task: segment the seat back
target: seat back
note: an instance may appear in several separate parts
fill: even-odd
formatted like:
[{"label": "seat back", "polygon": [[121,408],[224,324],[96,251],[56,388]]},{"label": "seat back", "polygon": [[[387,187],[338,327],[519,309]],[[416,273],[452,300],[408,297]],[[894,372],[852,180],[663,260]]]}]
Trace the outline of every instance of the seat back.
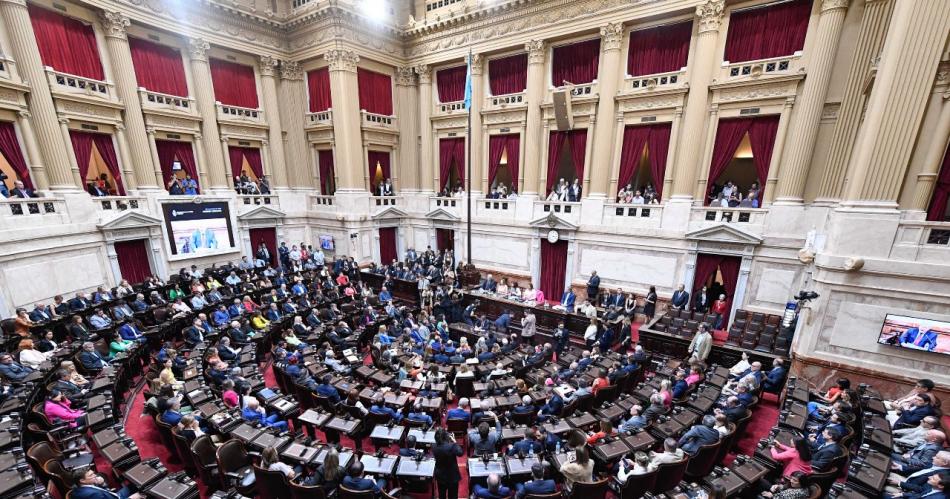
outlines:
[{"label": "seat back", "polygon": [[65,469],[60,461],[56,460],[51,460],[46,463],[44,470],[59,490],[69,490],[73,488],[74,482],[69,472]]},{"label": "seat back", "polygon": [[609,478],[602,478],[591,483],[577,482],[573,484],[569,498],[572,499],[602,499],[605,497],[608,487]]},{"label": "seat back", "polygon": [[196,468],[196,465],[187,438],[180,434],[177,427],[172,429],[171,434],[175,449],[182,461],[183,466],[187,471],[194,472]]},{"label": "seat back", "polygon": [[568,403],[564,404],[560,413],[558,416],[561,418],[569,417],[577,410],[578,404],[578,399],[575,399]]},{"label": "seat back", "polygon": [[167,448],[171,449],[177,453],[177,450],[171,435],[172,426],[161,419],[161,415],[157,414],[154,418],[159,433],[163,442]]},{"label": "seat back", "polygon": [[349,489],[342,485],[340,485],[338,491],[338,499],[375,499],[375,491],[371,490],[361,491],[357,491]]},{"label": "seat back", "polygon": [[710,473],[716,462],[716,458],[720,448],[723,443],[722,438],[717,442],[701,446],[697,453],[689,459],[685,474],[691,479],[700,479]]},{"label": "seat back", "polygon": [[219,446],[216,452],[216,459],[220,472],[224,474],[242,469],[250,464],[243,442],[237,439],[232,439]]},{"label": "seat back", "polygon": [[28,461],[35,473],[37,473],[44,482],[49,481],[49,475],[46,475],[45,466],[49,461],[62,459],[62,453],[48,442],[42,441],[33,445],[27,450],[26,455]]},{"label": "seat back", "polygon": [[290,492],[289,483],[285,474],[279,471],[271,471],[254,464],[253,468],[255,475],[255,484],[256,490],[260,498],[265,499],[283,499],[290,496]]},{"label": "seat back", "polygon": [[474,396],[474,377],[460,377],[455,379],[456,394],[460,397],[469,397],[469,398]]},{"label": "seat back", "polygon": [[199,466],[207,466],[216,464],[216,449],[210,436],[204,435],[199,437],[191,444],[190,448],[195,459],[195,464]]},{"label": "seat back", "polygon": [[615,384],[599,389],[597,394],[595,395],[594,406],[598,406],[605,402],[611,401],[616,399],[619,391],[618,384]]},{"label": "seat back", "polygon": [[668,463],[660,464],[657,468],[657,479],[652,490],[653,493],[661,493],[670,490],[681,482],[684,475],[690,459],[688,456],[682,461],[674,463]]},{"label": "seat back", "polygon": [[520,425],[531,426],[534,424],[535,417],[535,413],[531,412],[529,413],[512,413],[512,420],[516,423]]},{"label": "seat back", "polygon": [[629,476],[623,485],[620,490],[620,499],[640,499],[646,492],[650,492],[654,487],[656,483],[659,471],[655,470],[654,471],[639,475]]},{"label": "seat back", "polygon": [[732,447],[736,440],[738,433],[736,430],[736,425],[732,423],[728,423],[729,433],[721,437],[721,444],[716,455],[714,462],[716,464],[721,463]]},{"label": "seat back", "polygon": [[838,468],[833,467],[826,472],[813,472],[811,475],[811,479],[814,485],[820,487],[820,492],[819,496],[823,496],[827,494],[835,480],[838,474]]},{"label": "seat back", "polygon": [[290,499],[326,499],[325,492],[321,486],[307,486],[291,482],[289,483]]}]

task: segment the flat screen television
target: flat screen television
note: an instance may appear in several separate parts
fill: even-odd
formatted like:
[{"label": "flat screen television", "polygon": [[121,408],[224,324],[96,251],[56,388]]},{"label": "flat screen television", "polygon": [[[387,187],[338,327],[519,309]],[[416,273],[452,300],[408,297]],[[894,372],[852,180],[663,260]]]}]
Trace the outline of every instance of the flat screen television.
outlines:
[{"label": "flat screen television", "polygon": [[208,202],[198,203],[185,202],[181,203],[164,203],[163,208],[166,228],[172,256],[201,256],[234,251],[235,245],[229,209],[227,202]]},{"label": "flat screen television", "polygon": [[902,348],[926,351],[950,355],[950,322],[892,314],[886,314],[879,337],[878,343]]}]

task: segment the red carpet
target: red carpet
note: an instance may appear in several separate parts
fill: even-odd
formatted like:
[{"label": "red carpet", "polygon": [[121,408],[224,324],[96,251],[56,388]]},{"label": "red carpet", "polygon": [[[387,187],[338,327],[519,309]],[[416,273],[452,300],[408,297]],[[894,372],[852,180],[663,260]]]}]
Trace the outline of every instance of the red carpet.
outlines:
[{"label": "red carpet", "polygon": [[[128,419],[125,428],[126,432],[136,443],[143,459],[158,457],[171,472],[181,471],[182,467],[171,451],[164,446],[153,420],[143,413],[144,403],[144,396],[141,390],[136,393],[128,413]],[[738,442],[738,453],[752,456],[756,444],[775,425],[778,415],[777,399],[772,395],[766,395],[754,411],[753,418],[748,427],[746,432]],[[468,497],[467,463],[465,456],[458,459],[463,478],[459,490],[459,497]],[[265,384],[270,387],[277,387],[271,366],[268,364],[264,372]],[[370,440],[366,438],[363,443],[363,450],[368,453],[376,452]],[[343,447],[353,448],[356,444],[344,435],[340,440]],[[105,461],[97,460],[100,471],[107,475],[110,467]],[[199,482],[201,489],[201,497],[208,497],[212,491]],[[387,453],[398,453],[398,446],[394,445],[387,449]],[[728,454],[724,464],[728,465],[734,458],[735,454]],[[429,497],[428,493],[411,494],[420,499]],[[454,402],[449,408],[455,407]]]}]

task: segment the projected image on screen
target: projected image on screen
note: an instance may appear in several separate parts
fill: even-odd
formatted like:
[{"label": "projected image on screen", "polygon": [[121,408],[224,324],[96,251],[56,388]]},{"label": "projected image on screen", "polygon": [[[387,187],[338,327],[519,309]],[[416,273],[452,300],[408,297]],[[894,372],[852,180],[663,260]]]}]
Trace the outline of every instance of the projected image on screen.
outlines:
[{"label": "projected image on screen", "polygon": [[887,314],[879,337],[879,343],[905,348],[946,354],[950,354],[950,322],[918,318],[891,314]]},{"label": "projected image on screen", "polygon": [[170,248],[173,255],[192,255],[199,256],[230,251],[234,249],[234,242],[231,227],[231,222],[227,203],[215,202],[211,203],[172,203],[163,205],[164,212]]}]

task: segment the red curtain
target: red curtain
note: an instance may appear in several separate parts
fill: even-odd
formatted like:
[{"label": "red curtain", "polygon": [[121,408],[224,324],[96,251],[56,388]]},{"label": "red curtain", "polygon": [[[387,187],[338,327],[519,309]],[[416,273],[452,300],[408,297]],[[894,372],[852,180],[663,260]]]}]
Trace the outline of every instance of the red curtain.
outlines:
[{"label": "red curtain", "polygon": [[560,153],[567,138],[568,132],[563,132],[555,131],[550,133],[548,153],[547,178],[547,193],[549,194],[557,181],[557,175]]},{"label": "red curtain", "polygon": [[803,48],[812,6],[812,0],[793,0],[760,7],[755,7],[735,12],[730,17],[727,37],[724,54],[724,60],[733,63],[792,55]]},{"label": "red curtain", "polygon": [[93,27],[78,20],[28,3],[29,13],[37,44],[43,64],[61,72],[97,80],[105,80]]},{"label": "red curtain", "polygon": [[947,209],[948,199],[950,199],[950,146],[944,156],[943,162],[939,172],[933,194],[932,193],[931,203],[927,213],[927,220],[940,222],[945,221],[945,214]]},{"label": "red curtain", "polygon": [[240,176],[242,172],[243,159],[246,159],[254,175],[259,179],[264,175],[260,149],[250,147],[228,146],[232,175],[236,177]]},{"label": "red curtain", "polygon": [[690,43],[692,32],[692,22],[688,21],[675,24],[632,31],[630,36],[627,65],[627,74],[634,76],[639,76],[677,71],[687,66]]},{"label": "red curtain", "polygon": [[198,183],[198,175],[191,143],[187,142],[167,140],[160,140],[156,139],[155,142],[160,165],[165,181],[169,181],[174,174],[172,167],[175,160],[177,158],[186,174],[187,174]]},{"label": "red curtain", "polygon": [[503,95],[523,92],[526,88],[527,78],[527,54],[522,53],[507,57],[489,60],[488,66],[489,78],[489,86],[492,95]]},{"label": "red curtain", "polygon": [[122,279],[129,281],[131,283],[140,283],[153,274],[152,273],[148,257],[147,241],[143,239],[123,241],[114,242],[114,246],[116,253]]},{"label": "red curtain", "polygon": [[379,164],[382,171],[382,180],[389,179],[391,178],[390,162],[390,153],[385,151],[368,151],[368,162],[371,190],[373,194],[377,194],[376,169],[376,165]]},{"label": "red curtain", "polygon": [[467,66],[463,65],[437,71],[436,76],[439,102],[455,102],[464,100]]},{"label": "red curtain", "polygon": [[329,73],[328,68],[322,68],[307,72],[307,78],[309,101],[309,110],[311,113],[324,111],[328,109],[332,106]]},{"label": "red curtain", "polygon": [[[625,188],[628,183],[632,183],[639,166],[643,151],[651,131],[651,126],[627,126],[624,130],[624,135],[620,160],[620,170],[618,178],[618,190]],[[649,156],[654,156],[651,148]],[[640,186],[632,186],[636,189]]]},{"label": "red curtain", "polygon": [[493,184],[499,168],[501,165],[501,159],[504,152],[507,151],[507,166],[512,180],[511,191],[518,192],[519,176],[520,134],[506,134],[504,135],[496,135],[490,136],[489,145],[489,187]]},{"label": "red curtain", "polygon": [[332,150],[318,150],[318,160],[320,180],[321,195],[333,195],[335,191],[335,179],[334,158]]},{"label": "red curtain", "polygon": [[397,259],[396,233],[397,229],[394,227],[379,228],[379,246],[381,263],[390,264],[393,260]]},{"label": "red curtain", "polygon": [[588,84],[597,78],[600,47],[600,38],[553,48],[552,75],[552,85],[556,87],[563,86],[565,81],[575,84]]},{"label": "red curtain", "polygon": [[252,228],[249,230],[249,234],[251,245],[251,253],[255,256],[251,259],[256,259],[257,250],[261,243],[265,245],[269,251],[270,255],[270,259],[269,264],[274,266],[277,253],[276,232],[276,228]]},{"label": "red curtain", "polygon": [[[444,191],[450,178],[450,169],[454,166],[458,181],[464,185],[465,175],[464,167],[465,161],[465,138],[444,138],[439,141],[440,157],[440,191]],[[451,189],[455,186],[449,186]]]},{"label": "red curtain", "polygon": [[255,109],[259,107],[255,75],[253,67],[218,59],[210,58],[210,66],[215,99],[223,104]]},{"label": "red curtain", "polygon": [[543,292],[547,300],[558,302],[565,289],[565,277],[568,245],[567,241],[562,240],[552,244],[546,240],[541,240],[541,269],[539,289]]},{"label": "red curtain", "polygon": [[575,170],[575,177],[583,183],[585,164],[586,150],[587,134],[587,130],[572,130],[569,134],[570,145],[571,149],[571,155]]},{"label": "red curtain", "polygon": [[[697,257],[695,272],[693,293],[694,297],[706,283],[711,276],[715,276],[717,269],[721,273],[723,281],[722,284],[726,291],[727,300],[732,300],[735,295],[741,261],[740,257],[700,253]],[[710,302],[717,300],[719,296],[708,296]],[[728,324],[728,310],[723,323]]]},{"label": "red curtain", "polygon": [[181,56],[178,50],[164,45],[129,36],[128,41],[130,48],[134,71],[138,85],[151,91],[183,97],[188,97],[188,87]]},{"label": "red curtain", "polygon": [[724,119],[719,121],[714,149],[707,184],[707,200],[711,193],[714,185],[733,159],[737,149],[743,138],[748,132],[753,152],[753,158],[760,187],[759,194],[760,203],[768,175],[770,161],[778,126],[779,115],[751,118]]},{"label": "red curtain", "polygon": [[122,181],[121,172],[113,145],[111,135],[71,130],[70,137],[79,168],[81,177],[85,183],[88,173],[93,145],[101,156],[114,180],[117,195],[125,195],[124,187]]},{"label": "red curtain", "polygon": [[649,152],[648,158],[650,162],[651,174],[653,178],[654,188],[657,194],[657,198],[661,199],[665,177],[666,164],[667,162],[672,123],[658,124],[652,125],[650,134],[648,138],[647,145]]},{"label": "red curtain", "polygon": [[392,91],[391,79],[389,75],[379,73],[361,68],[357,68],[359,104],[361,109],[365,110],[371,113],[389,116],[393,114]]},{"label": "red curtain", "polygon": [[450,229],[436,229],[437,250],[441,251],[446,250],[450,250],[454,249],[454,231]]},{"label": "red curtain", "polygon": [[[12,122],[0,122],[0,152],[16,173],[18,179],[22,181],[27,189],[33,189],[33,185],[29,173],[29,168],[22,153],[15,130],[14,126]],[[12,181],[8,186],[13,187]]]}]

